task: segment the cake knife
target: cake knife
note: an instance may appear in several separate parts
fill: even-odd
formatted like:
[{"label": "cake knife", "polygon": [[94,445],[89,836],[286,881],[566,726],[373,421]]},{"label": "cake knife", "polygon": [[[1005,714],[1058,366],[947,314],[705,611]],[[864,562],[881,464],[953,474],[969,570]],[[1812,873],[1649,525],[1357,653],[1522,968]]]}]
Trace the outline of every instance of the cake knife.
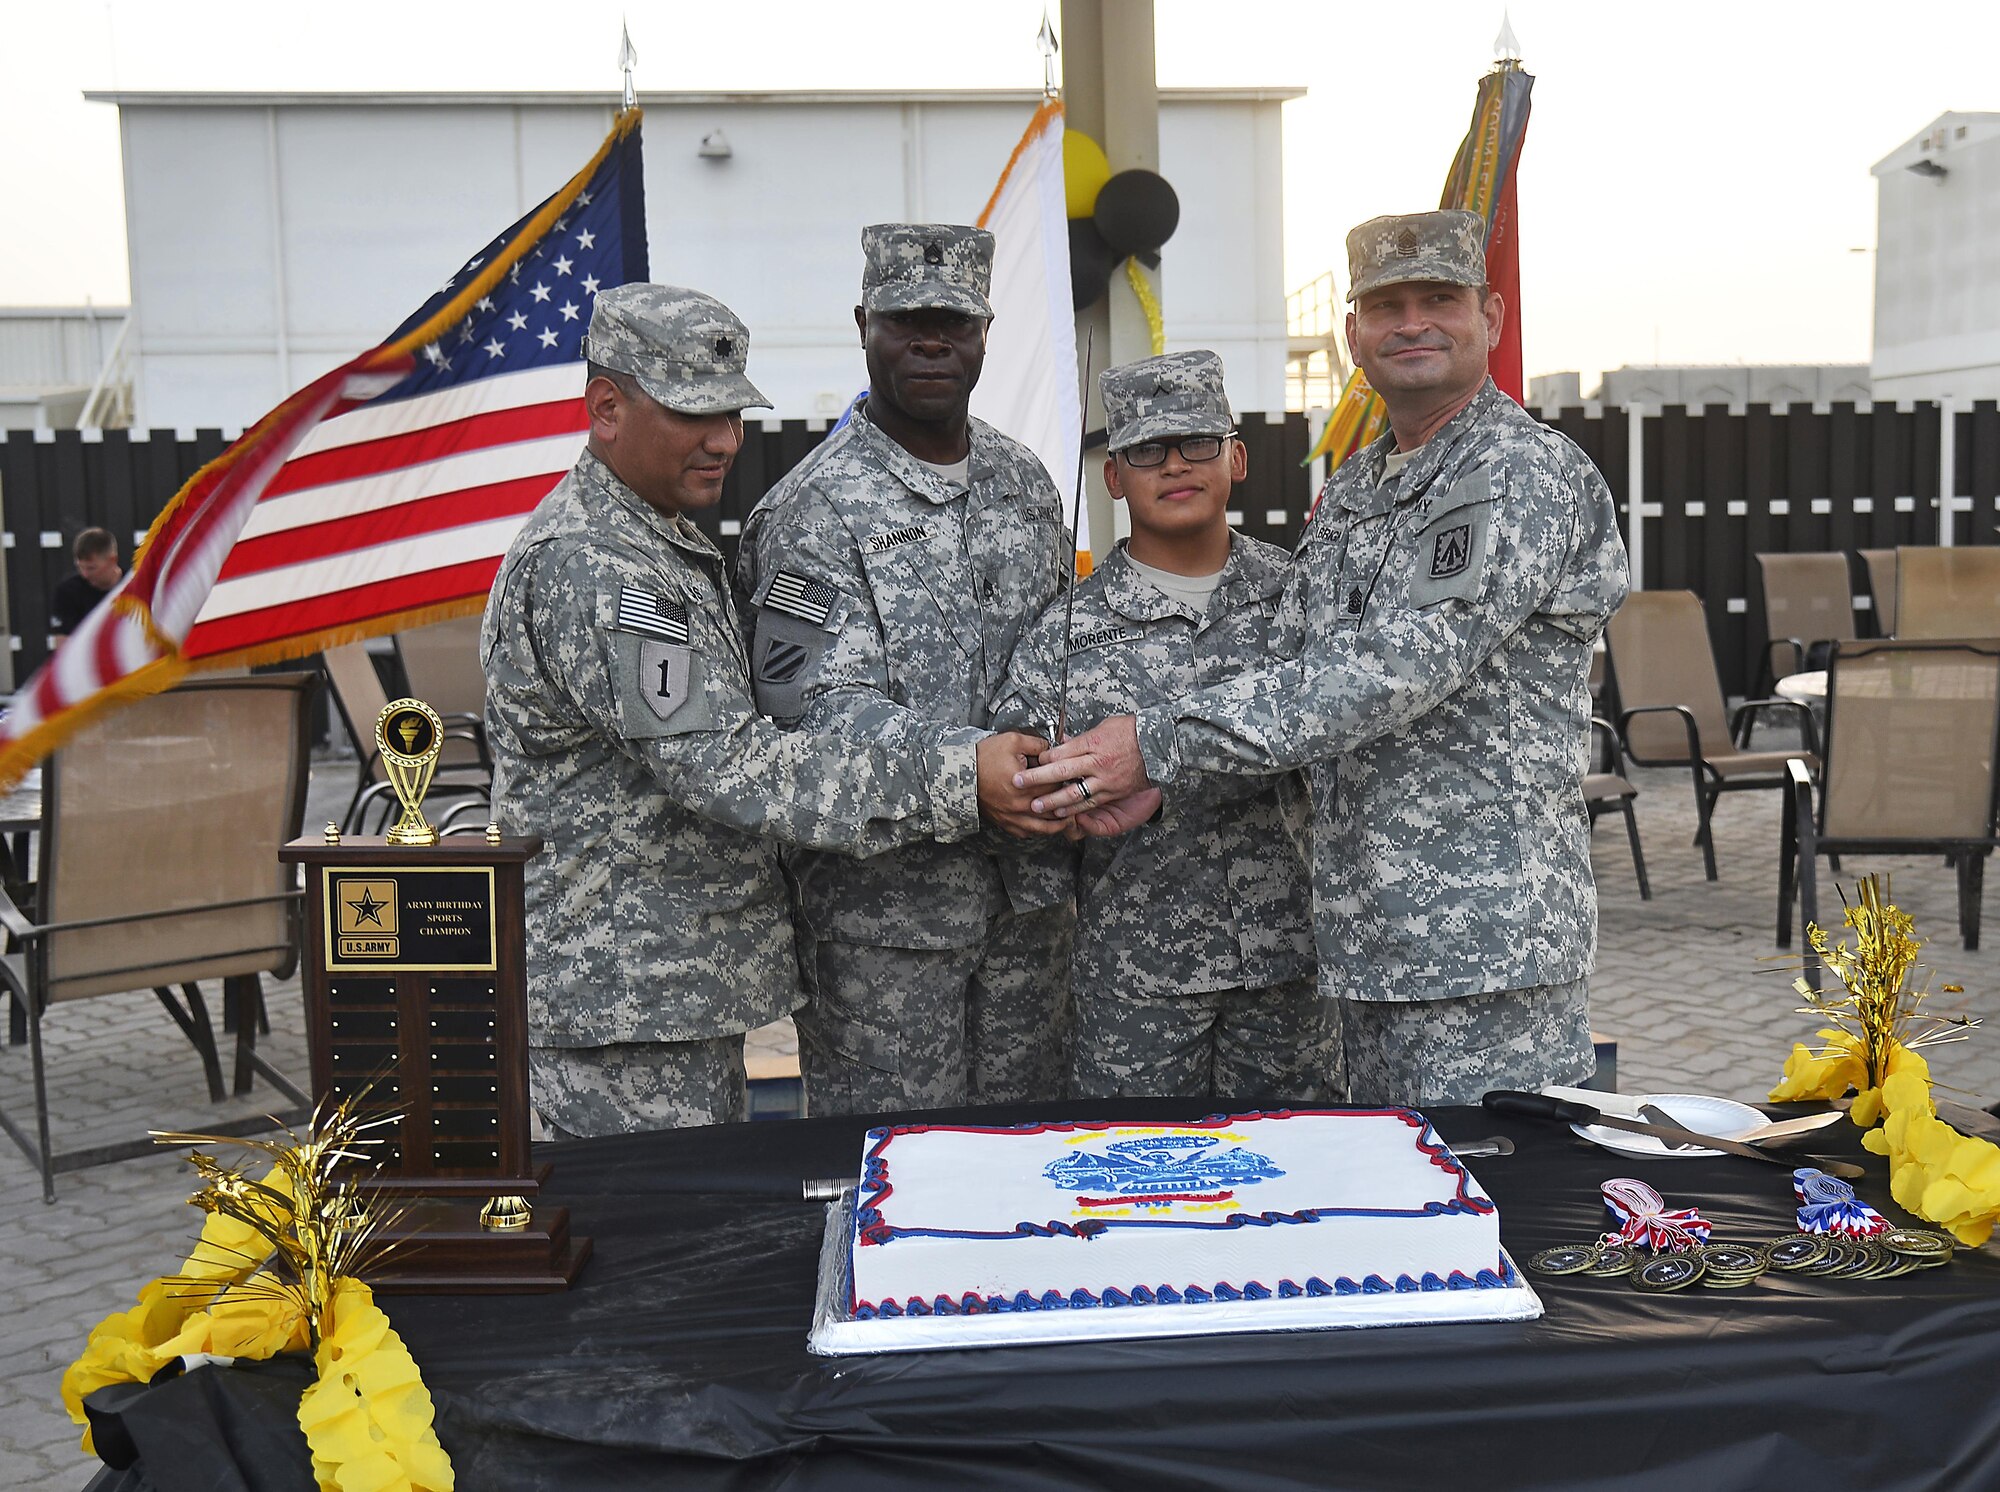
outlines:
[{"label": "cake knife", "polygon": [[[1709,1149],[1758,1160],[1790,1170],[1798,1164],[1798,1157],[1781,1157],[1750,1145],[1675,1126],[1648,1123],[1607,1114],[1587,1104],[1553,1098],[1543,1094],[1494,1089],[1483,1096],[1482,1105],[1494,1113],[1555,1120],[1582,1126],[1599,1125],[1671,1141],[1678,1140]],[[1814,1165],[1827,1173],[1849,1179],[1861,1178],[1867,1173],[1860,1165],[1824,1158],[1811,1158]]]}]

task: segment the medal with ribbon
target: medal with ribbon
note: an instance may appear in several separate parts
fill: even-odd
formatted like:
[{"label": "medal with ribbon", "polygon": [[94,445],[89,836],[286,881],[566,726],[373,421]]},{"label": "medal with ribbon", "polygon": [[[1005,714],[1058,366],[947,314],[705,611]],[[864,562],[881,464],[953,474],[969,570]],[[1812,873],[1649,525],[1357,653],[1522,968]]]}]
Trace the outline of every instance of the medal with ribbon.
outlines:
[{"label": "medal with ribbon", "polygon": [[1668,1210],[1660,1193],[1647,1184],[1632,1178],[1614,1178],[1603,1183],[1601,1189],[1607,1209],[1618,1228],[1604,1236],[1604,1241],[1626,1243],[1656,1253],[1696,1250],[1707,1240],[1713,1227],[1695,1208]]},{"label": "medal with ribbon", "polygon": [[1884,1217],[1858,1199],[1852,1184],[1814,1168],[1796,1169],[1793,1174],[1794,1193],[1800,1204],[1796,1222],[1801,1233],[1832,1234],[1854,1237],[1871,1236],[1887,1231],[1889,1224]]}]

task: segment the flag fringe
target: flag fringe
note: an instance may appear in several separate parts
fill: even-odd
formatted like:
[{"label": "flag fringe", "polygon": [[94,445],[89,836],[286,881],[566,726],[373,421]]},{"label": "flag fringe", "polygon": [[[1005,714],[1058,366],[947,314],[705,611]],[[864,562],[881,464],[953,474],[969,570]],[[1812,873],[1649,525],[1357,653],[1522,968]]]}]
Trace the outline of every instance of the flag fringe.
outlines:
[{"label": "flag fringe", "polygon": [[169,655],[146,664],[37,725],[24,736],[0,749],[0,793],[12,790],[33,767],[77,732],[113,706],[118,706],[161,692],[180,680],[189,670],[183,659]]},{"label": "flag fringe", "polygon": [[191,670],[204,672],[225,667],[252,667],[300,659],[320,652],[377,637],[420,628],[469,615],[482,613],[488,600],[485,594],[422,606],[241,649],[185,660]]},{"label": "flag fringe", "polygon": [[1011,154],[990,196],[975,221],[975,226],[985,228],[1003,193],[1014,168],[1032,142],[1045,127],[1051,118],[1062,117],[1065,111],[1060,100],[1052,98],[1044,101],[1036,111]]}]

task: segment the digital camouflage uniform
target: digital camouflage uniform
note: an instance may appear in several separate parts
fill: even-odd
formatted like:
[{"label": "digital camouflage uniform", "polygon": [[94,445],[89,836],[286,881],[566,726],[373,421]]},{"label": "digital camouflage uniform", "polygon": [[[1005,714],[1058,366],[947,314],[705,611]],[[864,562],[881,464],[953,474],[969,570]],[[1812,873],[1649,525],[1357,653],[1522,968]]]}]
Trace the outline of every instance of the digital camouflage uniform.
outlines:
[{"label": "digital camouflage uniform", "polygon": [[[1627,591],[1627,562],[1606,483],[1574,443],[1543,427],[1490,382],[1419,449],[1391,483],[1379,484],[1393,436],[1358,452],[1333,476],[1302,539],[1274,633],[1283,662],[1138,717],[1139,741],[1149,777],[1169,786],[1187,771],[1312,769],[1314,910],[1322,989],[1345,1001],[1350,1084],[1355,1101],[1469,1102],[1491,1085],[1525,1088],[1580,1079],[1591,1068],[1585,981],[1594,956],[1596,911],[1581,783],[1588,743],[1587,675],[1592,644]],[[1471,283],[1463,262],[1479,246],[1470,214],[1437,213],[1363,225],[1350,240],[1357,294],[1397,278]],[[1431,1002],[1415,1021],[1380,1002]]]},{"label": "digital camouflage uniform", "polygon": [[[592,1134],[741,1118],[744,1091],[742,1033],[795,1009],[800,999],[792,926],[775,839],[866,854],[924,838],[970,834],[978,828],[974,751],[955,741],[920,759],[845,740],[782,732],[759,717],[752,703],[744,636],[719,553],[689,521],[654,509],[588,453],[536,509],[510,547],[491,592],[482,632],[496,819],[508,833],[541,835],[546,847],[527,869],[530,1030],[536,1105],[558,1134]],[[748,336],[720,302],[669,286],[631,285],[599,295],[589,333],[590,357],[634,376],[659,401],[711,414],[763,402],[742,374]]]},{"label": "digital camouflage uniform", "polygon": [[[1303,778],[1203,774],[1179,788],[1156,820],[1116,840],[1088,839],[1078,849],[1078,925],[1071,980],[1076,1019],[1069,1091],[1073,1098],[1160,1096],[1252,1102],[1329,1102],[1345,1095],[1336,1007],[1316,989],[1305,843],[1309,812]],[[1067,718],[1078,725],[1177,698],[1268,662],[1270,629],[1290,564],[1283,550],[1231,533],[1227,561],[1204,609],[1167,593],[1142,574],[1121,542],[1076,592],[1072,615],[1058,599],[1016,649],[1007,693],[994,710],[996,724],[1056,719],[1067,683]],[[1213,352],[1189,350],[1105,370],[1099,379],[1113,453],[1153,439],[1232,432],[1221,361]]]},{"label": "digital camouflage uniform", "polygon": [[[744,526],[738,580],[756,608],[752,671],[760,707],[779,722],[875,743],[918,761],[980,740],[1018,635],[1058,591],[1070,550],[1055,488],[1032,451],[972,419],[967,492],[914,458],[870,420],[865,405],[759,502]],[[1014,840],[991,829],[969,844],[913,846],[857,864],[807,852],[792,857],[810,1000],[798,1019],[809,1106],[819,1114],[1049,1098],[1060,1092],[1067,1056],[1067,971],[1074,910],[1063,845]],[[959,226],[885,225],[864,230],[864,305],[872,312],[938,306],[986,317],[992,236]]]}]

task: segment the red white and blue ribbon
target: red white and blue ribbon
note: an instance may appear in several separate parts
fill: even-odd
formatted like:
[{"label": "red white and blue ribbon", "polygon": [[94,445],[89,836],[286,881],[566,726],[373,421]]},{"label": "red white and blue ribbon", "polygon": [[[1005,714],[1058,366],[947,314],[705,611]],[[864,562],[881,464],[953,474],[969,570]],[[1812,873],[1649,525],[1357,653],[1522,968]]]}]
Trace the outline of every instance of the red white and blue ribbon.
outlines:
[{"label": "red white and blue ribbon", "polygon": [[1889,1226],[1887,1220],[1867,1205],[1859,1202],[1852,1184],[1810,1167],[1794,1170],[1794,1192],[1800,1204],[1797,1216],[1798,1229],[1804,1233],[1829,1234],[1856,1237],[1883,1233]]},{"label": "red white and blue ribbon", "polygon": [[1663,1196],[1650,1186],[1633,1178],[1616,1178],[1603,1183],[1601,1189],[1608,1211],[1618,1228],[1605,1236],[1605,1242],[1621,1242],[1656,1253],[1689,1251],[1699,1247],[1709,1236],[1713,1225],[1694,1208],[1667,1210]]}]

